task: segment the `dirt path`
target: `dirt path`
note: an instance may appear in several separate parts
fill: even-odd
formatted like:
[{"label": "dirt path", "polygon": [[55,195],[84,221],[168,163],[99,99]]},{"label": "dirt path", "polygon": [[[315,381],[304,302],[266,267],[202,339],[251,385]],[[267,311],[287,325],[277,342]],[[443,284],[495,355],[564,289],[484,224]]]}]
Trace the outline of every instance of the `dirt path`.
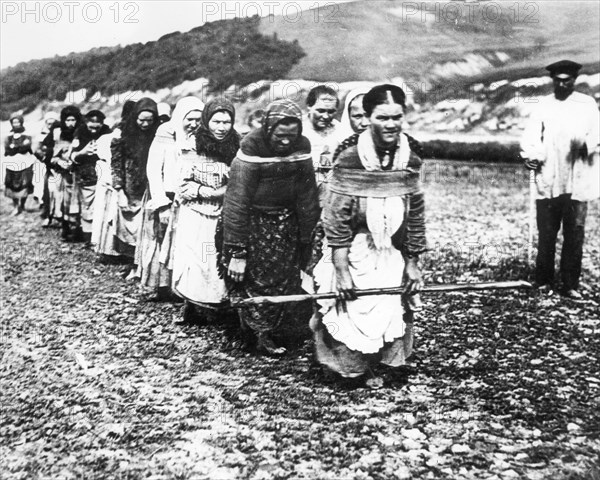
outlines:
[{"label": "dirt path", "polygon": [[[137,285],[123,281],[120,266],[98,264],[92,252],[60,241],[58,230],[41,230],[37,211],[9,219],[9,206],[2,198],[2,253],[0,400],[2,404],[0,462],[2,479],[370,479],[600,479],[600,332],[597,264],[585,264],[589,284],[586,303],[575,304],[522,292],[456,294],[426,298],[426,311],[417,328],[417,355],[408,376],[384,371],[385,388],[375,391],[338,384],[312,364],[309,341],[281,360],[257,357],[232,347],[230,325],[190,326],[179,325],[180,305],[148,303]],[[467,210],[484,202],[490,191],[468,183],[473,198],[463,191],[450,202],[438,197],[439,186],[429,185],[433,243],[443,239],[447,229],[457,232],[470,228],[474,216]],[[442,261],[433,255],[425,261],[429,281],[483,278],[517,278],[528,272],[516,258],[491,267],[476,259],[466,266],[450,254]],[[506,239],[522,228],[500,213]],[[444,222],[443,208],[453,210],[461,225]],[[588,241],[586,262],[597,253]],[[504,209],[500,194],[496,196],[496,208]],[[442,188],[450,196],[453,185]],[[476,226],[485,235],[486,226]]]}]

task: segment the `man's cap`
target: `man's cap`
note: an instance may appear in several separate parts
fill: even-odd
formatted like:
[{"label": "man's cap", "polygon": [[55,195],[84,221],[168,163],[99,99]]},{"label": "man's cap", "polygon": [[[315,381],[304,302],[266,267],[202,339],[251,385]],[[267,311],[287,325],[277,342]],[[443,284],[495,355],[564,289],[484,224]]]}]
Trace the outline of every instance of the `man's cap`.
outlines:
[{"label": "man's cap", "polygon": [[552,77],[557,75],[564,74],[576,76],[582,67],[582,65],[576,62],[569,60],[563,60],[550,64],[544,68],[549,72]]}]

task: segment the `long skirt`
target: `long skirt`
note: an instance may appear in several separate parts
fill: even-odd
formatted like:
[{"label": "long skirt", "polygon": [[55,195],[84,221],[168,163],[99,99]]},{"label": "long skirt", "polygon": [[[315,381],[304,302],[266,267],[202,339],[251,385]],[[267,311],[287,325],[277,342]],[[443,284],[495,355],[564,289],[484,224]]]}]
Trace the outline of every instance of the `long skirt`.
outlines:
[{"label": "long skirt", "polygon": [[37,160],[34,166],[34,173],[32,182],[33,186],[33,195],[39,202],[44,203],[44,195],[46,175],[46,168],[45,164]]},{"label": "long skirt", "polygon": [[115,241],[114,248],[120,254],[134,259],[136,246],[139,230],[141,226],[142,216],[142,206],[141,201],[134,201],[125,206],[117,206],[116,213],[114,220],[115,226]]},{"label": "long skirt", "polygon": [[33,178],[33,165],[30,166],[21,170],[13,170],[6,168],[5,171],[5,179],[4,183],[5,187],[5,196],[12,199],[22,199],[27,198],[28,195],[33,193],[33,186],[32,182]]},{"label": "long skirt", "polygon": [[115,219],[117,215],[118,205],[118,196],[116,191],[111,187],[106,185],[102,185],[99,190],[104,198],[97,201],[96,207],[99,218],[95,220],[92,233],[92,243],[96,242],[95,245],[95,250],[97,254],[112,256],[118,256],[121,254],[115,249],[116,229],[116,224]]},{"label": "long skirt", "polygon": [[91,233],[95,202],[96,185],[85,186],[78,184],[76,184],[79,208],[79,221],[81,228],[84,233]]},{"label": "long skirt", "polygon": [[[381,363],[395,367],[405,364],[407,358],[412,352],[413,338],[412,315],[402,297],[398,295],[382,295],[378,296],[364,296],[352,301],[324,300],[318,302],[319,307],[310,323],[315,335],[315,352],[319,362],[346,377],[357,377],[366,372],[369,367],[376,363]],[[357,289],[400,287],[404,268],[402,253],[392,247],[379,250],[374,246],[370,233],[365,230],[356,234],[349,252],[349,263],[350,273]],[[336,272],[330,256],[325,253],[313,272],[317,291],[326,292],[335,291],[336,283]]]},{"label": "long skirt", "polygon": [[218,255],[215,243],[215,234],[218,217],[205,215],[186,205],[180,205],[178,209],[176,230],[172,245],[173,265],[172,287],[176,293],[192,303],[206,307],[215,307],[222,306],[226,301],[228,297],[225,281],[220,277],[217,262]]},{"label": "long skirt", "polygon": [[46,169],[46,172],[44,184],[44,194],[43,199],[45,216],[50,219],[62,220],[62,212],[63,192],[60,187],[63,181],[61,173],[55,171],[51,169]]},{"label": "long skirt", "polygon": [[107,195],[107,188],[109,188],[105,183],[99,181],[96,186],[93,214],[92,215],[91,238],[90,242],[93,246],[97,247],[101,235],[103,218],[106,207],[105,206]]},{"label": "long skirt", "polygon": [[[268,212],[254,211],[250,218],[250,232],[248,246],[246,271],[242,283],[231,282],[231,296],[245,298],[267,295],[285,295],[301,293],[301,281],[298,260],[298,236],[299,232],[297,219],[294,213],[286,210],[278,212]],[[284,321],[295,325],[296,314],[293,304],[247,307],[239,310],[240,320],[255,333],[271,333],[283,328]]]},{"label": "long skirt", "polygon": [[72,224],[77,224],[79,219],[80,210],[79,199],[75,187],[72,173],[63,173],[60,178],[59,188],[62,196],[62,202],[61,209],[63,221],[66,221]]},{"label": "long skirt", "polygon": [[[140,279],[141,284],[147,287],[155,289],[161,287],[169,287],[171,284],[171,272],[164,263],[161,263],[161,258],[168,255],[161,249],[168,246],[168,242],[164,243],[165,238],[168,226],[160,223],[157,211],[142,208],[142,222],[138,237],[135,260],[138,267],[137,275]],[[148,192],[146,192],[142,203],[146,206],[148,198]]]}]

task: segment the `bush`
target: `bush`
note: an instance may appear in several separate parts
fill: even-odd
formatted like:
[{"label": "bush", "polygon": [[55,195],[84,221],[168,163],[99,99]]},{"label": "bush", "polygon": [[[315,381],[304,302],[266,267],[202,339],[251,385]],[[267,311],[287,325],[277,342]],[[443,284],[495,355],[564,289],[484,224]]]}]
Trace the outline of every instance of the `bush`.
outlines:
[{"label": "bush", "polygon": [[253,18],[225,20],[209,23],[185,33],[176,32],[163,36],[157,41],[120,47],[94,49],[87,52],[21,63],[4,71],[0,98],[2,119],[7,119],[11,112],[21,108],[32,110],[42,100],[63,100],[67,92],[87,88],[91,93],[99,91],[105,96],[129,90],[154,90],[178,85],[184,81],[203,77],[209,79],[211,88],[218,90],[234,85],[244,85],[261,80],[274,80],[284,77],[305,54],[297,42],[286,42],[271,36],[263,36],[258,30],[258,16]]}]

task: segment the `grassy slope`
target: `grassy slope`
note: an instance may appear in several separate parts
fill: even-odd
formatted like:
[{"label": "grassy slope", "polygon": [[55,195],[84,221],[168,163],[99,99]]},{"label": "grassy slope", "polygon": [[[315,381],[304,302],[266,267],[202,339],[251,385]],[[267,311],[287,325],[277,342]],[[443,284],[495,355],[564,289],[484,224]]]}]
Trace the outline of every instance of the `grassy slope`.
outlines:
[{"label": "grassy slope", "polygon": [[[496,22],[484,22],[481,6],[473,9],[473,21],[466,17],[468,9],[463,7],[465,18],[457,23],[447,21],[451,12],[435,17],[426,14],[427,23],[423,23],[421,13],[408,17],[402,14],[402,8],[406,9],[406,2],[394,0],[375,0],[354,2],[322,8],[318,23],[314,11],[304,13],[297,22],[287,21],[285,17],[263,18],[260,30],[267,35],[276,32],[281,39],[290,41],[297,38],[307,55],[289,72],[289,78],[302,78],[340,82],[358,79],[376,80],[401,76],[406,79],[421,80],[438,76],[432,69],[446,62],[462,62],[467,54],[478,53],[494,65],[480,70],[481,81],[505,78],[534,76],[543,73],[538,67],[560,58],[576,58],[592,67],[600,58],[598,25],[600,6],[595,2],[522,2],[518,22],[514,22],[514,2],[493,2],[502,7],[505,18]],[[495,52],[506,52],[510,58],[504,63],[496,56]],[[536,5],[540,11],[526,10],[524,5]],[[533,14],[531,19],[539,22],[527,21],[527,14]]]}]

